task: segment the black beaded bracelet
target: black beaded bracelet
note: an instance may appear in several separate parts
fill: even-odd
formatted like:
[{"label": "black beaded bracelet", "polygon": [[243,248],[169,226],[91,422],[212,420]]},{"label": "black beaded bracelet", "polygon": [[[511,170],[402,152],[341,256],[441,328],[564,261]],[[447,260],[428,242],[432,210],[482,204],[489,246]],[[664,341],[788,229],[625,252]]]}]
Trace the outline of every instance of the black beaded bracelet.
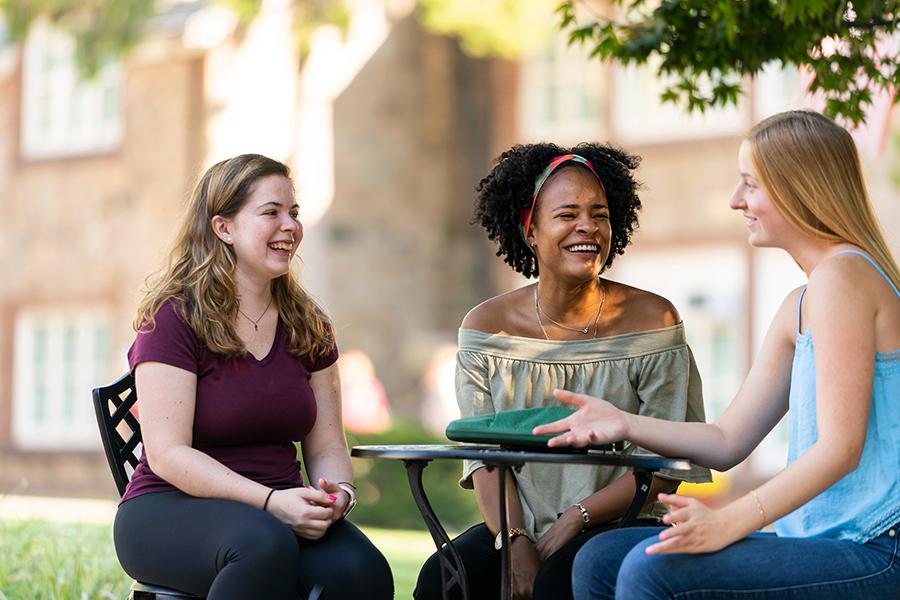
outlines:
[{"label": "black beaded bracelet", "polygon": [[262,509],[264,512],[267,510],[267,506],[271,497],[275,490],[273,487],[268,493],[264,502]]}]

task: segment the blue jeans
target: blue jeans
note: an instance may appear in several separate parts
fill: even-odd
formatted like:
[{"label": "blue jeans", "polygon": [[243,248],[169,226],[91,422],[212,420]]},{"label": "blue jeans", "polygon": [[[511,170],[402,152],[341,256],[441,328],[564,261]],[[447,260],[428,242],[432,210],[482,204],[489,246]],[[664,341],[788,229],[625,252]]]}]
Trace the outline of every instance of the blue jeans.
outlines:
[{"label": "blue jeans", "polygon": [[900,599],[900,524],[865,544],[824,538],[780,538],[770,533],[756,533],[717,552],[702,554],[678,554],[646,555],[645,548],[655,542],[662,528],[650,527],[613,530],[593,538],[577,553],[573,568],[573,592],[576,600],[603,599],[629,600],[698,599],[727,599],[756,600],[777,598],[795,600]]}]

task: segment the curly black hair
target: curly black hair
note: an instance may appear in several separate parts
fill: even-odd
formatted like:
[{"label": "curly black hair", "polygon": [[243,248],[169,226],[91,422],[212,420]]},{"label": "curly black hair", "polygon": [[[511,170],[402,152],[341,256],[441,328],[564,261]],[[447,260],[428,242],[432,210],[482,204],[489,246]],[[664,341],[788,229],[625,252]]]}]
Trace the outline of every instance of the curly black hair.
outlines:
[{"label": "curly black hair", "polygon": [[609,144],[583,143],[571,148],[566,148],[550,143],[515,145],[496,159],[493,169],[477,185],[473,222],[480,223],[488,233],[488,239],[498,242],[497,256],[501,256],[513,269],[527,277],[537,277],[539,273],[536,257],[520,235],[521,211],[530,207],[536,179],[555,156],[572,153],[580,155],[590,161],[603,183],[610,208],[611,245],[604,269],[611,265],[615,256],[622,254],[638,224],[637,213],[642,206],[637,191],[642,185],[632,176],[641,159]]}]

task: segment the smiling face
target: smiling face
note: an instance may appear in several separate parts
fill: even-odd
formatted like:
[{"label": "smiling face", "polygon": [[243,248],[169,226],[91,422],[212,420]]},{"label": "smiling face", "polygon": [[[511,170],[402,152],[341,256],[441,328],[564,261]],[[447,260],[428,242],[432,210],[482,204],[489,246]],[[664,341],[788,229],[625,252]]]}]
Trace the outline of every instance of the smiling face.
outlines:
[{"label": "smiling face", "polygon": [[255,181],[244,204],[231,220],[220,216],[213,217],[212,224],[217,236],[232,247],[235,255],[236,271],[258,281],[270,281],[288,272],[291,260],[303,236],[302,226],[298,220],[298,206],[295,201],[293,188],[290,180],[280,175],[268,175]]},{"label": "smiling face", "polygon": [[790,225],[772,201],[767,190],[762,186],[752,161],[750,144],[745,141],[740,147],[738,161],[741,180],[731,198],[729,205],[733,209],[741,212],[746,219],[749,232],[749,243],[756,247],[783,247],[785,242],[797,233],[794,227]]},{"label": "smiling face", "polygon": [[529,242],[533,244],[542,276],[552,273],[564,278],[584,281],[596,278],[600,273],[609,253],[611,234],[608,202],[605,194],[595,176],[585,169],[578,167],[566,167],[552,175],[543,186],[538,197]]}]

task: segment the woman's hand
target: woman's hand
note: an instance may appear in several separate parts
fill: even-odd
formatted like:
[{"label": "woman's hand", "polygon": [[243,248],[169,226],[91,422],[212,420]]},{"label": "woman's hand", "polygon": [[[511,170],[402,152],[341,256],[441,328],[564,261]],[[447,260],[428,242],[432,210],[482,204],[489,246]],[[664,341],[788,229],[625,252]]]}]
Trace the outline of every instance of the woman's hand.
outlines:
[{"label": "woman's hand", "polygon": [[533,433],[539,435],[558,433],[563,433],[549,440],[548,447],[563,446],[583,446],[609,443],[626,439],[628,430],[627,414],[605,401],[585,394],[578,394],[557,388],[553,393],[554,397],[563,402],[580,407],[573,414],[563,419],[534,428]]},{"label": "woman's hand", "polygon": [[580,512],[576,508],[571,508],[563,513],[546,533],[539,539],[535,547],[538,554],[542,560],[546,560],[553,554],[576,536],[584,526],[584,522]]},{"label": "woman's hand", "polygon": [[695,498],[673,494],[659,494],[659,500],[671,506],[673,510],[663,517],[663,523],[675,525],[659,533],[659,542],[646,548],[646,554],[683,553],[704,553],[717,551],[744,537],[745,533],[740,527],[739,520],[727,517],[723,510],[711,509]]},{"label": "woman's hand", "polygon": [[332,506],[336,498],[324,491],[306,487],[299,487],[282,490],[276,490],[270,497],[267,511],[271,513],[284,523],[300,536],[307,539],[314,540],[321,538],[334,521],[333,516],[334,512]]},{"label": "woman's hand", "polygon": [[323,478],[319,478],[318,483],[318,487],[329,495],[329,498],[333,498],[331,506],[333,511],[332,520],[335,521],[340,520],[344,515],[351,498],[348,493],[334,482],[330,482]]},{"label": "woman's hand", "polygon": [[511,584],[513,600],[532,600],[534,582],[541,563],[541,559],[537,552],[534,543],[526,536],[522,535],[516,537],[510,542]]}]

